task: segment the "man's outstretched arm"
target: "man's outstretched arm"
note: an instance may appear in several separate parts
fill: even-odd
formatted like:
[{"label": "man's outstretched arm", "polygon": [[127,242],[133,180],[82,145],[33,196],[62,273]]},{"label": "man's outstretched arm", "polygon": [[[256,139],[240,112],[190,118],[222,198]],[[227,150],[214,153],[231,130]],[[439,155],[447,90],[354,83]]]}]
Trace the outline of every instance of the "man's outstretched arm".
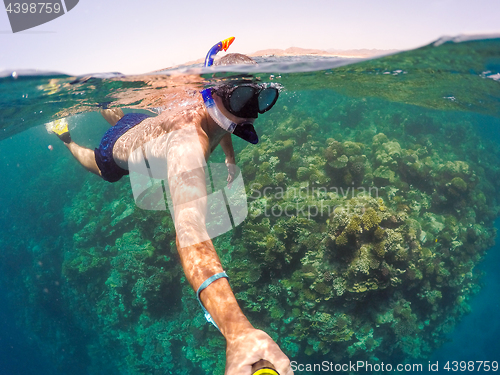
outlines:
[{"label": "man's outstretched arm", "polygon": [[[203,304],[210,314],[227,341],[226,356],[226,375],[251,375],[251,365],[264,358],[273,363],[280,375],[292,375],[289,359],[282,352],[276,343],[263,331],[254,329],[241,310],[226,278],[220,278],[212,283],[200,293],[200,298]],[[198,244],[182,248],[178,248],[184,270],[187,278],[194,290],[197,290],[202,283],[211,276],[223,271],[220,261],[211,241],[209,240]]]},{"label": "man's outstretched arm", "polygon": [[[177,238],[177,246],[182,266],[188,281],[195,291],[209,278],[223,271],[221,263],[206,229],[205,220],[207,197],[205,174],[205,154],[208,148],[208,142],[200,142],[196,131],[192,132],[189,128],[170,133],[167,149],[168,183],[174,209],[174,220]],[[281,375],[292,375],[288,359],[282,352],[277,345],[265,332],[254,329],[240,308],[226,278],[221,278],[214,281],[200,292],[201,301],[212,317],[227,341],[226,354],[226,375],[251,375],[251,365],[263,358],[272,362]]]}]

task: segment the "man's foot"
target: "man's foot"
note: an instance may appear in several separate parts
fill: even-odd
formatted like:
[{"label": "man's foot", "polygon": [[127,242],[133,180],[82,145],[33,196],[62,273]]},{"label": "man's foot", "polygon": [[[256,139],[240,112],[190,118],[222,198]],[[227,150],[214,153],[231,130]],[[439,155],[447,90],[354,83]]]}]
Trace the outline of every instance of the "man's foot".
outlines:
[{"label": "man's foot", "polygon": [[102,109],[103,110],[109,109],[109,105],[111,104],[111,101],[107,101],[109,102],[101,102],[96,105],[98,107]]},{"label": "man's foot", "polygon": [[69,131],[68,131],[61,134],[56,134],[64,143],[68,144],[72,142],[72,140]]},{"label": "man's foot", "polygon": [[67,144],[72,142],[72,140],[69,131],[68,124],[65,118],[58,120],[46,124],[46,128],[49,133],[55,133],[63,142]]}]

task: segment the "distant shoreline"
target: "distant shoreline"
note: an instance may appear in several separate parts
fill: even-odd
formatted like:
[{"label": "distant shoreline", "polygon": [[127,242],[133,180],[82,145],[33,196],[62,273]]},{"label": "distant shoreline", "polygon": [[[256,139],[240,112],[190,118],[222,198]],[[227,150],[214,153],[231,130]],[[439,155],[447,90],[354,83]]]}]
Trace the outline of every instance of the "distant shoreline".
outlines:
[{"label": "distant shoreline", "polygon": [[303,55],[326,56],[336,57],[355,58],[365,58],[378,56],[396,52],[399,50],[362,49],[342,50],[331,49],[327,50],[312,49],[308,49],[297,47],[291,47],[285,50],[281,49],[270,49],[262,50],[249,54],[249,56],[267,56],[271,55],[280,56],[299,56]]}]

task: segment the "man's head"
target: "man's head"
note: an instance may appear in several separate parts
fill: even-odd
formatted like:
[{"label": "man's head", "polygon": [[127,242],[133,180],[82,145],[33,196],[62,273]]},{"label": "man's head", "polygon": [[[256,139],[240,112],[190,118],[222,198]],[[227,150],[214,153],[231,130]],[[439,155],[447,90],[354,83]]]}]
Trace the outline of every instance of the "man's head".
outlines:
[{"label": "man's head", "polygon": [[[271,84],[259,84],[248,81],[239,81],[225,82],[214,87],[206,89],[202,92],[207,109],[211,117],[224,129],[254,144],[258,142],[258,137],[253,126],[253,121],[257,118],[259,113],[264,113],[273,107],[277,100],[279,95],[279,90],[277,85]],[[257,63],[251,58],[245,55],[237,53],[230,53],[214,62],[214,65],[223,66],[249,64],[253,65]],[[212,50],[208,53],[211,56]],[[210,104],[212,101],[214,105]]]},{"label": "man's head", "polygon": [[213,65],[218,65],[222,66],[229,65],[255,64],[256,64],[256,61],[251,58],[250,57],[243,54],[235,53],[230,53],[215,61]]}]

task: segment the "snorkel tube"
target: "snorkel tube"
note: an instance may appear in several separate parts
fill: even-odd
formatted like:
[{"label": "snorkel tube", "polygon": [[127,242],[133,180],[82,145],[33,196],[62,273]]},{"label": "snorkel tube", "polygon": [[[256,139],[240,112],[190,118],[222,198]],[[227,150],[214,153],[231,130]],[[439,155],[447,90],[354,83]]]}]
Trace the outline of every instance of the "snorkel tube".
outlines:
[{"label": "snorkel tube", "polygon": [[215,102],[212,96],[210,87],[201,91],[202,97],[207,111],[213,120],[222,128],[228,132],[233,133],[237,125],[237,124],[233,122],[226,117],[222,113],[217,107]]},{"label": "snorkel tube", "polygon": [[207,67],[212,66],[215,55],[222,50],[226,51],[235,39],[235,37],[230,37],[214,45],[209,51],[206,57],[205,62],[205,67]]},{"label": "snorkel tube", "polygon": [[[202,97],[208,112],[217,124],[227,131],[232,133],[237,125],[225,117],[217,108],[211,93],[211,89],[208,88],[201,91]],[[213,65],[214,58],[218,52],[222,50],[226,51],[235,39],[235,37],[230,37],[214,45],[209,51],[206,56],[205,61],[205,67],[209,67]]]}]

